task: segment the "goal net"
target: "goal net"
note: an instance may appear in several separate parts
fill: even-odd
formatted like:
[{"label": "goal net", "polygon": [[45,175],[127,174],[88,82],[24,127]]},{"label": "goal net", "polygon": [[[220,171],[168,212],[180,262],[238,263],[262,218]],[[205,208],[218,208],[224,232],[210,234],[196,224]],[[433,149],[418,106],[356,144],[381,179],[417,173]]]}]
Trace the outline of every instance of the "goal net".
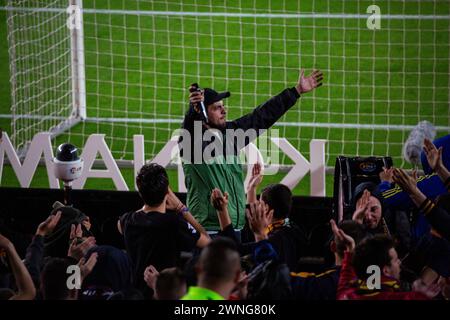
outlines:
[{"label": "goal net", "polygon": [[[241,116],[285,88],[295,86],[301,68],[305,68],[307,73],[319,68],[325,75],[324,86],[304,96],[276,125],[280,136],[285,138],[308,158],[310,139],[327,139],[326,158],[328,166],[333,166],[337,155],[355,156],[391,155],[396,166],[405,166],[401,151],[410,131],[419,121],[428,120],[436,126],[438,135],[450,134],[449,84],[450,40],[450,4],[447,0],[419,1],[388,1],[380,3],[380,29],[369,28],[367,9],[374,1],[354,0],[298,1],[282,0],[183,0],[154,1],[146,0],[83,0],[26,1],[10,0],[6,3],[12,92],[12,136],[17,147],[25,146],[36,132],[50,130],[58,135],[54,144],[69,140],[81,148],[91,133],[103,133],[116,159],[133,160],[133,134],[144,134],[146,159],[153,159],[179,126],[188,105],[188,85],[196,81],[202,86],[232,93],[226,102],[229,120]],[[70,3],[80,6],[81,28],[69,29],[75,9],[67,9]],[[289,158],[280,157],[282,164],[289,164]]]}]

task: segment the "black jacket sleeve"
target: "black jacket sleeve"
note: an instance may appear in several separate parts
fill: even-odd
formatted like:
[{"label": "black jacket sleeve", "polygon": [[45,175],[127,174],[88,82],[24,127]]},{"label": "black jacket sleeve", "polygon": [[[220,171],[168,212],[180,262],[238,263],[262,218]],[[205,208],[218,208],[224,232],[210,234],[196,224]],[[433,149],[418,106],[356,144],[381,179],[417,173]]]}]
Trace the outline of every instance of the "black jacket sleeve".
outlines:
[{"label": "black jacket sleeve", "polygon": [[26,251],[26,255],[24,263],[36,287],[39,288],[40,280],[40,276],[41,268],[43,263],[44,249],[44,239],[42,236],[36,235],[32,240]]},{"label": "black jacket sleeve", "polygon": [[[256,108],[250,113],[233,121],[227,122],[227,128],[232,129],[241,129],[246,130],[252,128],[257,130],[262,129],[268,129],[294,105],[300,96],[294,86],[284,90],[279,94],[271,98],[267,101]],[[201,115],[195,111],[193,106],[191,103],[187,112],[185,115],[182,127],[192,133],[194,126],[194,121],[202,121]]]},{"label": "black jacket sleeve", "polygon": [[433,228],[442,236],[446,239],[450,241],[450,213],[436,205],[430,199],[426,199],[419,208],[424,213],[432,228]]},{"label": "black jacket sleeve", "polygon": [[217,235],[221,237],[226,237],[234,241],[238,247],[241,243],[240,240],[237,238],[233,227],[232,223],[231,223],[224,228],[224,229],[219,231]]},{"label": "black jacket sleeve", "polygon": [[200,114],[195,111],[193,105],[191,104],[189,104],[189,108],[185,115],[182,126],[182,128],[190,132],[191,134],[192,135],[194,131],[194,121],[202,121],[202,118]]},{"label": "black jacket sleeve", "polygon": [[256,108],[250,113],[227,124],[227,128],[236,129],[241,129],[246,130],[252,128],[257,130],[268,129],[292,107],[300,96],[294,87],[282,91],[281,93],[271,98],[267,101]]},{"label": "black jacket sleeve", "polygon": [[[225,129],[241,129],[245,131],[249,129],[256,129],[256,136],[246,136],[242,146],[238,143],[234,143],[233,148],[234,154],[238,154],[239,150],[247,145],[261,134],[263,129],[264,130],[268,129],[294,105],[300,96],[294,86],[284,90],[279,94],[271,98],[267,101],[256,108],[250,113],[233,121],[227,121]],[[202,116],[196,112],[192,104],[190,104],[182,125],[182,128],[188,131],[191,135],[191,139],[195,138],[194,133],[194,125],[195,121],[202,121]],[[180,145],[180,154],[183,159],[187,160],[192,160],[192,156],[194,153],[194,143],[185,145],[181,142],[185,139],[180,136],[178,142]],[[183,150],[190,145],[191,151],[191,157],[187,156]],[[209,141],[202,141],[202,151],[211,143]],[[224,144],[224,152],[229,149],[227,149]],[[227,141],[227,143],[233,143],[233,141]],[[222,133],[226,134],[224,129]]]}]

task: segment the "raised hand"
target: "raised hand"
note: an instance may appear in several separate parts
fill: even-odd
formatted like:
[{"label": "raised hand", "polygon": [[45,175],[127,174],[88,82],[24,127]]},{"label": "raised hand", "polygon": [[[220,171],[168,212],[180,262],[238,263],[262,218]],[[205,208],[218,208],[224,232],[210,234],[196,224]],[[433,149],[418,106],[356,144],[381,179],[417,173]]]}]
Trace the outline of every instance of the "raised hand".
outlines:
[{"label": "raised hand", "polygon": [[415,171],[413,172],[413,176],[409,176],[404,170],[397,168],[395,168],[393,174],[393,178],[394,182],[400,186],[404,191],[410,194],[415,193],[417,190],[417,172]]},{"label": "raised hand", "polygon": [[252,169],[252,175],[249,181],[248,186],[247,192],[248,192],[252,190],[256,190],[256,189],[262,181],[263,178],[261,165],[258,161],[257,163],[255,163]]},{"label": "raised hand", "polygon": [[255,236],[255,240],[259,241],[267,238],[266,229],[272,221],[273,215],[274,210],[267,210],[259,200],[254,203],[250,203],[246,212],[247,217],[250,228]]},{"label": "raised hand", "polygon": [[152,265],[151,265],[147,267],[144,272],[144,279],[148,287],[154,290],[155,290],[157,277],[159,276],[159,273],[156,268]]},{"label": "raised hand", "polygon": [[438,150],[436,147],[429,139],[425,138],[424,140],[424,144],[423,149],[425,154],[427,158],[427,160],[432,170],[435,171],[443,167],[442,156],[442,152],[443,150],[442,145]]},{"label": "raised hand", "polygon": [[380,172],[379,175],[381,181],[386,181],[390,183],[394,182],[393,181],[393,172],[394,168],[392,167],[387,169],[384,167],[383,166],[383,171]]},{"label": "raised hand", "polygon": [[189,96],[189,100],[192,105],[193,105],[196,112],[200,114],[201,110],[199,106],[201,101],[204,101],[204,98],[203,91],[197,90],[199,86],[195,86],[193,83],[189,88],[189,92],[190,92]]},{"label": "raised hand", "polygon": [[71,229],[70,238],[71,242],[68,251],[68,256],[72,257],[77,260],[79,260],[86,255],[89,249],[95,246],[96,242],[95,237],[82,238],[82,233],[81,226],[79,223],[76,228],[75,225],[71,225]]},{"label": "raised hand", "polygon": [[345,233],[341,228],[340,230],[333,219],[331,219],[330,222],[333,233],[336,240],[337,241],[345,244],[346,248],[346,252],[353,252],[355,247],[355,242],[353,238]]},{"label": "raised hand", "polygon": [[228,204],[228,199],[229,195],[226,191],[223,195],[222,192],[217,188],[216,188],[212,190],[211,197],[211,203],[216,210],[220,212],[224,212],[227,208]]},{"label": "raised hand", "polygon": [[322,84],[323,77],[323,73],[322,72],[318,70],[314,70],[309,76],[304,76],[304,69],[302,69],[300,75],[300,77],[296,86],[296,89],[299,94],[301,94],[309,92],[321,86]]},{"label": "raised hand", "polygon": [[421,279],[417,279],[419,280],[414,281],[412,287],[413,291],[420,292],[426,296],[430,299],[431,299],[438,295],[441,290],[441,284],[436,282],[429,285],[425,284]]},{"label": "raised hand", "polygon": [[78,265],[80,268],[81,277],[81,281],[82,281],[91,273],[97,262],[98,257],[98,253],[97,252],[93,252],[87,261],[84,257],[80,259]]},{"label": "raised hand", "polygon": [[353,213],[352,220],[353,220],[361,224],[363,223],[365,215],[365,213],[369,205],[370,201],[370,196],[371,196],[370,192],[366,189],[364,191],[362,196],[357,203],[355,212]]},{"label": "raised hand", "polygon": [[87,215],[86,218],[80,223],[88,230],[90,230],[92,225],[89,217]]},{"label": "raised hand", "polygon": [[37,229],[36,234],[44,237],[50,234],[54,229],[58,223],[61,217],[61,211],[59,211],[54,215],[50,215],[45,221],[40,224],[39,225]]},{"label": "raised hand", "polygon": [[71,226],[70,237],[69,237],[71,242],[74,238],[82,238],[82,231],[81,224],[76,225],[76,227],[73,223]]},{"label": "raised hand", "polygon": [[168,196],[166,202],[166,209],[171,210],[178,212],[180,212],[184,207],[184,205],[170,188],[169,186],[168,192]]}]

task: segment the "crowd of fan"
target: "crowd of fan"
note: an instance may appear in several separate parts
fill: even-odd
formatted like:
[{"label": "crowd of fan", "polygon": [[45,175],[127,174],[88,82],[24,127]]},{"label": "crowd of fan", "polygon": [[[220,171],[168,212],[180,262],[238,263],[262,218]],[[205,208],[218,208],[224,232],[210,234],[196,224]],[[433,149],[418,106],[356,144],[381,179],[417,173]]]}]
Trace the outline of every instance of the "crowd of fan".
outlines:
[{"label": "crowd of fan", "polygon": [[[228,194],[218,189],[212,191],[210,200],[216,210],[221,229],[216,235],[208,234],[170,188],[167,173],[163,167],[153,164],[143,166],[136,179],[139,193],[145,204],[141,209],[121,215],[117,227],[122,235],[126,250],[107,245],[96,245],[89,218],[77,209],[67,206],[56,207],[45,221],[39,225],[22,261],[12,242],[0,234],[0,299],[79,299],[123,300],[150,299],[160,300],[197,299],[220,300],[295,299],[308,300],[379,299],[450,299],[450,174],[442,160],[442,150],[426,139],[424,149],[432,175],[438,176],[447,191],[433,199],[428,198],[417,186],[418,179],[397,168],[386,169],[380,174],[381,184],[364,183],[354,191],[354,215],[337,223],[333,220],[328,223],[333,235],[328,245],[335,258],[333,265],[323,265],[320,273],[305,272],[298,263],[305,246],[300,229],[289,217],[292,201],[291,190],[282,184],[270,185],[264,188],[258,201],[256,191],[262,180],[260,165],[254,166],[247,193],[246,228],[238,232],[233,228],[227,207]],[[386,201],[389,193],[406,192],[415,208],[395,206]],[[73,278],[70,270],[79,270],[79,279]]]}]

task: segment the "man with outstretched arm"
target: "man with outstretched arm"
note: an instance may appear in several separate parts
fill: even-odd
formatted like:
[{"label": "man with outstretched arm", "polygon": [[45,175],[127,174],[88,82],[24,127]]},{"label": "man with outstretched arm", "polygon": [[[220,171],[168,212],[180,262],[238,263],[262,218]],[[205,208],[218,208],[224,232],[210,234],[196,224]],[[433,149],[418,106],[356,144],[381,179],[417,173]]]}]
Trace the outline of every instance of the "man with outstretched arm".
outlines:
[{"label": "man with outstretched arm", "polygon": [[[222,99],[229,97],[229,92],[220,93],[210,88],[200,89],[196,83],[190,86],[190,107],[184,118],[183,127],[184,131],[189,133],[189,139],[182,137],[179,142],[187,190],[187,205],[198,221],[211,233],[218,231],[220,227],[215,210],[209,201],[212,190],[216,188],[229,194],[228,207],[233,227],[239,230],[244,226],[245,218],[245,198],[243,170],[238,158],[241,149],[258,136],[262,130],[268,129],[290,109],[297,101],[300,96],[321,86],[324,74],[316,70],[306,77],[302,69],[297,85],[293,87],[285,89],[256,108],[250,113],[232,121],[226,120],[227,110]],[[247,133],[253,129],[256,136],[246,135],[240,145],[234,144],[236,138],[226,141],[227,133],[231,130],[236,133],[240,129]],[[212,152],[209,158],[205,159],[203,155],[211,149],[211,144],[220,142],[222,152]],[[209,140],[195,136],[195,128],[200,128],[202,136],[208,131]]]}]

